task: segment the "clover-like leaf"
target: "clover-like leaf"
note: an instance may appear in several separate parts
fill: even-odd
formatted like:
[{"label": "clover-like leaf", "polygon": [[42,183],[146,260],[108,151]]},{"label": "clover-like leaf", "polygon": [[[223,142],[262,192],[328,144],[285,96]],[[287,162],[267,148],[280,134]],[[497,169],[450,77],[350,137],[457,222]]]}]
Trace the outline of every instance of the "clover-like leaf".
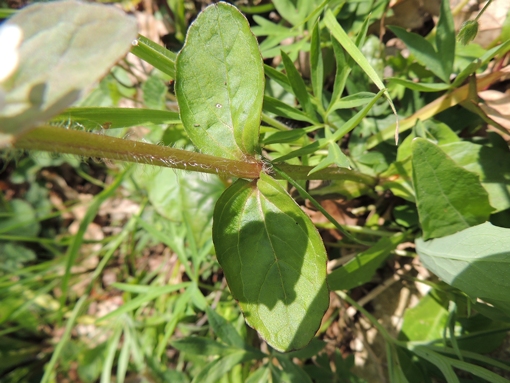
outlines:
[{"label": "clover-like leaf", "polygon": [[326,253],[320,236],[309,218],[303,212],[286,191],[271,177],[262,173],[260,179],[252,181],[238,180],[224,192],[216,204],[213,227],[213,238],[218,260],[223,269],[232,294],[239,302],[248,324],[257,330],[262,337],[273,347],[280,351],[289,351],[306,346],[319,327],[323,315],[329,304],[329,298],[326,280]]},{"label": "clover-like leaf", "polygon": [[178,99],[182,122],[192,142],[201,152],[230,159],[242,159],[248,156],[255,156],[259,151],[259,129],[264,88],[264,76],[262,60],[257,42],[250,30],[249,23],[241,13],[233,6],[221,2],[210,6],[203,11],[189,28],[185,45],[177,57],[176,68],[176,95]]},{"label": "clover-like leaf", "polygon": [[[0,85],[0,95],[3,99],[0,106],[0,146],[8,146],[16,136],[54,116],[77,100],[84,89],[102,77],[129,50],[131,41],[136,37],[137,28],[136,20],[115,7],[75,1],[58,1],[49,3],[39,3],[31,5],[18,12],[1,27],[20,31],[21,42],[18,48],[10,51],[10,55],[17,55],[19,65]],[[4,38],[8,38],[12,33],[6,35],[1,33]]]}]

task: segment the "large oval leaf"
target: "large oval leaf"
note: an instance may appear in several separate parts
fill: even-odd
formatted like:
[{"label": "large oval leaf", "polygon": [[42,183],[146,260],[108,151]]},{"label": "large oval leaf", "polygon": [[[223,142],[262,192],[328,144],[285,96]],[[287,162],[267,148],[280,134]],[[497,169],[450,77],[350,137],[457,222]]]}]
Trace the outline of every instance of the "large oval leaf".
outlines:
[{"label": "large oval leaf", "polygon": [[78,99],[83,89],[99,79],[129,50],[131,41],[136,37],[137,29],[136,20],[114,7],[75,1],[40,3],[25,7],[3,25],[21,29],[22,35],[21,44],[17,52],[19,56],[19,66],[12,76],[1,84],[0,92],[5,92],[4,107],[0,111],[0,146],[9,145],[13,138],[27,129],[45,121],[58,113]]},{"label": "large oval leaf", "polygon": [[264,86],[263,64],[257,42],[250,30],[248,22],[236,8],[225,3],[219,3],[210,6],[203,11],[189,28],[185,45],[177,57],[176,80],[175,89],[179,104],[182,121],[194,145],[203,153],[233,159],[240,159],[257,154],[259,150],[258,141]]},{"label": "large oval leaf", "polygon": [[248,324],[257,330],[264,339],[274,348],[281,351],[288,351],[304,347],[312,339],[320,324],[323,315],[329,304],[329,296],[326,281],[326,253],[320,236],[312,223],[290,196],[274,179],[262,173],[259,179],[254,181],[238,180],[222,194],[215,207],[213,229],[213,238],[218,260],[223,268],[228,283],[234,298],[238,300]]},{"label": "large oval leaf", "polygon": [[446,237],[425,241],[421,239],[416,239],[416,249],[423,264],[431,271],[447,283],[463,291],[473,298],[480,298],[510,315],[510,229],[494,226],[490,223],[484,223]]},{"label": "large oval leaf", "polygon": [[488,220],[489,216],[494,209],[490,206],[487,192],[483,188],[477,175],[470,172],[459,166],[441,150],[438,146],[423,138],[415,138],[411,143],[412,150],[413,182],[415,190],[419,218],[422,226],[424,239],[446,236],[475,225],[480,224]]}]

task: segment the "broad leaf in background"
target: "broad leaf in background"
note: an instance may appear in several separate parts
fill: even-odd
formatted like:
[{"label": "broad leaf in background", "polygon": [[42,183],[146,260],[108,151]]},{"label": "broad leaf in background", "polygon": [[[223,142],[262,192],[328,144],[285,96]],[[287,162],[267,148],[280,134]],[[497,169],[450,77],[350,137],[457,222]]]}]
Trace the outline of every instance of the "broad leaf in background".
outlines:
[{"label": "broad leaf in background", "polygon": [[214,205],[225,188],[223,182],[215,175],[208,175],[192,172],[187,173],[183,176],[179,175],[171,168],[159,168],[152,171],[144,170],[147,174],[144,183],[147,189],[150,202],[157,212],[167,219],[179,222],[188,222],[192,230],[196,243],[200,247],[210,238]]},{"label": "broad leaf in background", "polygon": [[329,304],[329,298],[326,280],[326,253],[321,238],[313,224],[289,195],[275,180],[261,172],[260,179],[251,182],[239,180],[226,190],[217,202],[214,213],[213,238],[218,260],[223,269],[232,294],[239,302],[248,324],[257,330],[262,337],[273,347],[280,351],[289,351],[306,346],[319,327],[323,315]]},{"label": "broad leaf in background", "polygon": [[446,236],[487,221],[491,213],[494,209],[490,206],[487,192],[481,185],[478,176],[466,170],[459,166],[441,150],[438,146],[423,138],[415,138],[412,143],[412,154],[413,180],[419,217],[425,239]]},{"label": "broad leaf in background", "polygon": [[21,44],[18,50],[20,64],[16,71],[0,85],[0,92],[4,93],[4,108],[0,109],[0,147],[9,146],[14,138],[28,129],[47,120],[78,100],[84,88],[90,86],[108,71],[129,49],[131,41],[136,37],[137,27],[136,20],[114,7],[75,1],[32,4],[18,12],[1,27],[5,28],[8,26],[20,29],[22,34]]},{"label": "broad leaf in background", "polygon": [[463,291],[473,298],[479,298],[510,316],[510,276],[510,230],[495,226],[489,223],[485,223],[467,229],[449,236],[428,241],[421,239],[416,240],[416,249],[421,261],[428,269],[450,285]]},{"label": "broad leaf in background", "polygon": [[439,291],[433,290],[423,297],[417,305],[412,308],[406,310],[404,316],[404,320],[399,338],[406,341],[430,341],[442,338],[445,326],[446,326],[448,317],[448,298]]},{"label": "broad leaf in background", "polygon": [[490,205],[494,207],[497,211],[501,211],[510,208],[510,180],[508,176],[510,173],[510,151],[497,147],[480,145],[465,141],[460,141],[441,145],[441,149],[458,165],[465,169],[478,175],[482,184],[489,196]]},{"label": "broad leaf in background", "polygon": [[258,154],[259,129],[264,87],[264,78],[263,65],[257,42],[250,30],[249,24],[245,17],[234,7],[225,3],[219,3],[210,6],[201,12],[188,31],[185,46],[178,55],[176,64],[177,68],[175,89],[179,104],[182,122],[192,141],[200,152],[230,159],[241,159]]}]

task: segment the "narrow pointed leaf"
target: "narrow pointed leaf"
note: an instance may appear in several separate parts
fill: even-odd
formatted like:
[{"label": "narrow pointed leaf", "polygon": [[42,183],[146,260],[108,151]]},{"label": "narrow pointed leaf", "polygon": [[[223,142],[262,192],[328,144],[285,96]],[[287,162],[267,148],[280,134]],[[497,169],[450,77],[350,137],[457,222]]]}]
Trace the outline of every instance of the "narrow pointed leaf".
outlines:
[{"label": "narrow pointed leaf", "polygon": [[239,302],[248,324],[257,330],[262,337],[273,347],[280,351],[289,351],[305,347],[319,327],[323,315],[329,304],[329,298],[326,280],[326,253],[321,239],[314,225],[277,181],[262,173],[260,179],[250,182],[243,180],[236,181],[220,198],[215,208],[213,230],[213,238],[218,260],[223,269],[232,294]]},{"label": "narrow pointed leaf", "polygon": [[136,41],[132,43],[131,53],[142,59],[164,73],[175,79],[175,68],[176,54],[162,46],[143,36],[139,35]]},{"label": "narrow pointed leaf", "polygon": [[4,97],[4,106],[0,111],[0,146],[8,146],[14,138],[25,131],[46,121],[79,99],[84,89],[98,80],[124,55],[128,52],[132,41],[136,36],[136,20],[118,9],[104,5],[73,1],[41,3],[31,5],[18,12],[3,25],[18,29],[21,34],[21,42],[18,49],[11,53],[19,55],[19,65],[13,74],[3,82],[1,92]]},{"label": "narrow pointed leaf", "polygon": [[168,124],[180,124],[180,119],[178,113],[165,110],[144,109],[132,108],[117,108],[95,107],[76,107],[67,109],[52,120],[64,124],[76,122],[86,126],[89,129],[110,129],[135,126],[143,125]]},{"label": "narrow pointed leaf", "polygon": [[403,28],[395,26],[390,26],[389,29],[400,39],[406,44],[409,50],[415,57],[418,62],[423,65],[431,71],[438,77],[446,83],[450,82],[448,76],[444,71],[441,59],[430,42],[416,33],[408,32]]},{"label": "narrow pointed leaf", "polygon": [[383,238],[377,242],[374,246],[360,253],[354,258],[343,266],[331,272],[328,276],[329,287],[333,290],[348,290],[361,285],[370,281],[377,270],[383,262],[403,239],[404,237],[401,233],[389,238]]},{"label": "narrow pointed leaf", "polygon": [[231,323],[217,313],[210,307],[206,307],[206,311],[209,323],[215,333],[222,341],[231,346],[238,348],[242,348],[245,344],[242,338]]},{"label": "narrow pointed leaf", "polygon": [[450,7],[450,0],[441,0],[440,15],[437,26],[436,41],[438,56],[441,62],[444,75],[447,77],[444,81],[449,82],[449,77],[453,70],[453,66],[455,55],[455,31],[454,22]]},{"label": "narrow pointed leaf", "polygon": [[304,82],[302,76],[295,67],[293,62],[285,52],[281,51],[282,60],[284,64],[288,79],[291,86],[295,95],[304,111],[310,118],[315,119],[315,110]]},{"label": "narrow pointed leaf", "polygon": [[319,26],[319,22],[316,22],[315,26],[312,33],[311,42],[310,58],[311,76],[312,83],[314,95],[318,102],[322,103],[322,93],[324,78],[324,67],[322,54],[321,47],[321,31]]},{"label": "narrow pointed leaf", "polygon": [[225,3],[219,3],[210,6],[202,12],[188,30],[185,46],[178,55],[176,65],[176,93],[179,103],[181,118],[185,128],[195,146],[203,153],[231,159],[240,159],[259,153],[258,138],[264,87],[264,76],[262,60],[256,40],[250,30],[249,23],[236,8]]},{"label": "narrow pointed leaf", "polygon": [[416,195],[419,217],[425,239],[446,236],[487,221],[493,209],[490,205],[487,193],[480,183],[478,176],[466,170],[459,166],[441,150],[438,146],[423,138],[415,138],[412,143],[413,182]]},{"label": "narrow pointed leaf", "polygon": [[345,168],[350,168],[350,162],[348,157],[344,154],[336,143],[329,143],[329,148],[327,157],[325,158],[308,173],[308,175],[312,174],[329,166],[330,165],[334,165]]}]

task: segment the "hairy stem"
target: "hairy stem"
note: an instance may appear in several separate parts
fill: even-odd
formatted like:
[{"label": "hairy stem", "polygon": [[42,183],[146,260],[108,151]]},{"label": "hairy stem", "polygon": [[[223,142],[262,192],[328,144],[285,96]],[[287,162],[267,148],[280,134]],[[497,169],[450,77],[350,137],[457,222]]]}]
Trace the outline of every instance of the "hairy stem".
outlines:
[{"label": "hairy stem", "polygon": [[254,179],[259,177],[262,166],[262,162],[236,161],[199,153],[146,143],[128,140],[107,136],[49,126],[44,126],[33,129],[16,140],[13,147],[22,149],[48,151],[83,156],[125,161],[207,173],[226,174],[237,177]]},{"label": "hairy stem", "polygon": [[[72,130],[49,126],[35,128],[19,137],[13,146],[19,149],[45,151],[114,160],[118,160],[214,174],[222,174],[234,177],[252,179],[257,179],[265,166],[264,162],[251,159],[241,160],[232,160],[204,154],[162,146],[85,132]],[[347,169],[341,168],[327,168],[309,175],[308,174],[313,167],[282,164],[278,164],[279,168],[294,179],[303,180],[348,180],[373,186],[377,183],[376,179],[370,176]],[[270,165],[268,172],[280,179],[277,174],[273,174]]]}]

